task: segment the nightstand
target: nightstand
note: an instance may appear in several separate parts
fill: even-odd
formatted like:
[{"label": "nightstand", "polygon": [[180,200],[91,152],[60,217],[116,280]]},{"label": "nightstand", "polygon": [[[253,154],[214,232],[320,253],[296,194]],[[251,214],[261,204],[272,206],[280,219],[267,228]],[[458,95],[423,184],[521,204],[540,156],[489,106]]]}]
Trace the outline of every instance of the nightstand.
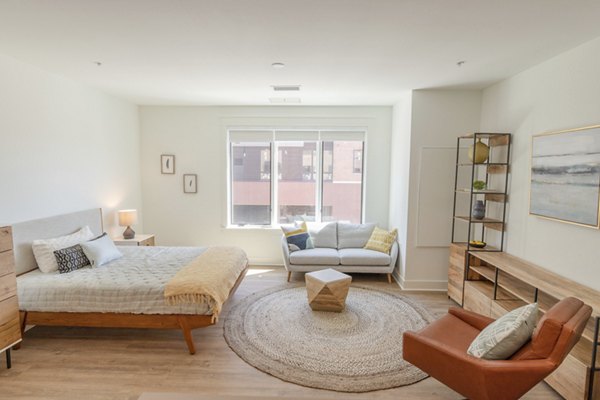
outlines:
[{"label": "nightstand", "polygon": [[151,234],[136,234],[133,239],[125,239],[121,236],[113,238],[115,245],[120,246],[155,246],[155,235]]}]

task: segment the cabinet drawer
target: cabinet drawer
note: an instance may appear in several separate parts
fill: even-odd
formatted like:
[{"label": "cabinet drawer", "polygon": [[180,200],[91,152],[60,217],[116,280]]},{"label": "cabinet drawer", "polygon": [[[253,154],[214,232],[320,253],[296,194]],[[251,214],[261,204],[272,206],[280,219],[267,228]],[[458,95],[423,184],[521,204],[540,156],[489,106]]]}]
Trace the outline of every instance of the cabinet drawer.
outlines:
[{"label": "cabinet drawer", "polygon": [[14,296],[0,302],[0,350],[17,343],[21,338],[19,313],[18,310],[18,304],[16,296]]},{"label": "cabinet drawer", "polygon": [[459,255],[453,254],[451,254],[450,257],[450,264],[460,268],[462,268],[464,269],[465,262],[465,258]]},{"label": "cabinet drawer", "polygon": [[0,277],[0,301],[1,301],[13,296],[16,296],[16,278],[14,274],[8,274]]},{"label": "cabinet drawer", "polygon": [[2,276],[8,274],[13,274],[14,272],[14,262],[13,251],[11,250],[9,251],[1,252],[0,255],[0,276]]},{"label": "cabinet drawer", "polygon": [[[545,380],[549,385],[566,399],[587,399],[588,367],[580,361],[571,355],[568,355],[560,366],[551,374]],[[600,390],[596,389],[592,399],[596,400],[600,400]],[[596,373],[595,383],[597,383],[600,377],[600,373]],[[599,385],[595,384],[595,388]]]},{"label": "cabinet drawer", "polygon": [[151,237],[139,242],[139,246],[154,246],[155,244],[154,237]]},{"label": "cabinet drawer", "polygon": [[13,248],[12,239],[12,232],[10,227],[0,227],[0,252],[2,252],[10,250]]},{"label": "cabinet drawer", "polygon": [[448,271],[448,296],[453,300],[459,304],[462,304],[463,290],[464,272],[463,268],[460,268],[450,263]]},{"label": "cabinet drawer", "polygon": [[491,305],[493,294],[493,286],[487,281],[466,281],[464,284],[464,308],[468,310],[487,316],[490,316],[491,312]]}]

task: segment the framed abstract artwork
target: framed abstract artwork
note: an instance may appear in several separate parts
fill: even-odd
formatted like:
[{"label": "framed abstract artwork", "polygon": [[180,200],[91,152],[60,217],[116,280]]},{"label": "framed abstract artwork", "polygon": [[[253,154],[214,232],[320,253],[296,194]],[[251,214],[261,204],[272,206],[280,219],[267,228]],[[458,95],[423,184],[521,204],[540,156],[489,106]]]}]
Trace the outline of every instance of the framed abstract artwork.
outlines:
[{"label": "framed abstract artwork", "polygon": [[184,193],[197,193],[197,175],[195,174],[183,174]]},{"label": "framed abstract artwork", "polygon": [[175,155],[170,155],[164,154],[162,155],[161,156],[161,173],[164,174],[175,174]]},{"label": "framed abstract artwork", "polygon": [[532,148],[530,194],[530,214],[589,227],[599,228],[600,218],[600,125],[535,135],[532,138]]}]

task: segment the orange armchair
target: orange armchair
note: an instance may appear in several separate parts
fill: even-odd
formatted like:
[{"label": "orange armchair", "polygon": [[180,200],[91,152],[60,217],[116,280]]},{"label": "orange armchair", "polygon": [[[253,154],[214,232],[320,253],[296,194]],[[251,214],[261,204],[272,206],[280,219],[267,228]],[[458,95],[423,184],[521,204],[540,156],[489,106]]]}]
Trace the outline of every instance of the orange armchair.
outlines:
[{"label": "orange armchair", "polygon": [[518,399],[557,368],[580,338],[592,311],[591,307],[574,298],[566,298],[557,303],[540,320],[530,341],[508,360],[485,360],[468,355],[467,350],[470,344],[481,331],[495,320],[457,307],[450,308],[448,314],[418,332],[405,332],[403,336],[403,351],[404,359],[469,399],[476,400],[509,400]]}]

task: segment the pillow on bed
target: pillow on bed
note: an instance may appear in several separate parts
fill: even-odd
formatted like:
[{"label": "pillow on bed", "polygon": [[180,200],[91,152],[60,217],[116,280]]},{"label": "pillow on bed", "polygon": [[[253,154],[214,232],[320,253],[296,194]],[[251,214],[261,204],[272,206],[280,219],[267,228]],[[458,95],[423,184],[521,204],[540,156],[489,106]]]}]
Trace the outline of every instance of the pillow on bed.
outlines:
[{"label": "pillow on bed", "polygon": [[58,266],[54,251],[66,248],[91,239],[95,236],[87,225],[81,229],[73,234],[49,239],[38,240],[34,240],[32,244],[32,249],[37,263],[40,270],[45,273],[53,272],[58,270]]},{"label": "pillow on bed", "polygon": [[67,248],[54,251],[55,256],[57,261],[59,273],[68,273],[90,265],[90,262],[83,251],[82,246],[78,244]]},{"label": "pillow on bed", "polygon": [[90,241],[86,242],[80,244],[86,256],[89,260],[92,267],[97,267],[105,264],[111,261],[121,258],[123,255],[116,247],[113,242],[105,232],[103,235]]}]

